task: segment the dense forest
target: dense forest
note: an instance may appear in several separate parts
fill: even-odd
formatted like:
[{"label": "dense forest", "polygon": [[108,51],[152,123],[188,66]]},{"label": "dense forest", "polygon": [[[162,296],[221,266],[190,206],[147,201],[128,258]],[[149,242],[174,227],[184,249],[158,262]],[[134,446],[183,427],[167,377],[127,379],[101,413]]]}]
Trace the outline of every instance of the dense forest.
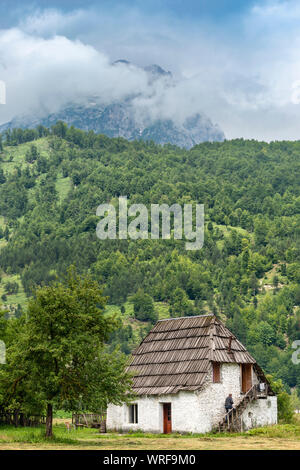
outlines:
[{"label": "dense forest", "polygon": [[[16,129],[7,131],[0,140],[0,235],[1,301],[9,310],[8,318],[26,315],[26,299],[30,297],[34,285],[45,283],[63,276],[70,265],[74,264],[79,272],[88,273],[103,286],[103,294],[108,297],[108,309],[117,313],[121,327],[111,337],[112,348],[119,343],[124,353],[129,353],[158,318],[169,316],[195,315],[212,312],[222,319],[246,346],[266,372],[283,381],[288,391],[295,388],[300,395],[300,366],[292,362],[293,342],[300,339],[300,142],[261,142],[240,139],[215,143],[202,143],[187,151],[171,145],[158,146],[152,142],[128,141],[82,131],[59,122],[50,129],[40,126],[33,130]],[[109,202],[117,206],[119,196],[128,196],[129,203],[158,204],[203,203],[205,208],[205,241],[202,250],[186,251],[184,240],[99,240],[96,236],[97,215],[95,210],[99,204]]]}]

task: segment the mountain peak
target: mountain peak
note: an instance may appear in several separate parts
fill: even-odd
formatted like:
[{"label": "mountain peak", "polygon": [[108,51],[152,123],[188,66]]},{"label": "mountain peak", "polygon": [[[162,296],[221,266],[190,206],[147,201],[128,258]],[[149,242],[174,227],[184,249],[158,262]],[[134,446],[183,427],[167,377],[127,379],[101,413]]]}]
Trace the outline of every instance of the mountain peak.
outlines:
[{"label": "mountain peak", "polygon": [[[179,123],[170,117],[161,118],[154,115],[151,105],[138,107],[138,100],[144,96],[137,94],[107,103],[100,94],[96,95],[83,96],[79,101],[68,103],[63,106],[56,112],[23,116],[17,116],[9,122],[0,126],[0,132],[15,128],[33,128],[40,124],[49,128],[59,120],[83,130],[90,130],[113,137],[123,137],[129,140],[141,139],[146,140],[152,140],[159,144],[171,143],[180,147],[189,148],[203,141],[222,141],[225,137],[218,125],[214,125],[202,112],[192,113]],[[139,69],[147,73],[149,86],[161,79],[165,88],[172,86],[172,73],[156,64],[152,64]],[[126,66],[134,66],[128,60],[119,59],[112,64],[122,64]]]},{"label": "mountain peak", "polygon": [[127,60],[123,59],[119,59],[115,61],[114,60],[113,65],[117,64],[121,64],[119,63],[126,65],[130,65],[131,63]]},{"label": "mountain peak", "polygon": [[172,73],[169,71],[165,71],[163,68],[156,64],[152,64],[152,65],[145,66],[144,69],[147,73],[151,73],[152,75],[159,76],[167,76],[172,77]]}]

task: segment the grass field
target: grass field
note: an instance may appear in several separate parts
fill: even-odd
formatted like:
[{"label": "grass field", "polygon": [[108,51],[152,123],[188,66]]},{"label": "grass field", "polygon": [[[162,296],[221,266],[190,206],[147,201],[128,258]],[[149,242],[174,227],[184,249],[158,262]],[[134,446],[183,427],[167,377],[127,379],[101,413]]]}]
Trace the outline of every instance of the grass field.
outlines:
[{"label": "grass field", "polygon": [[54,428],[54,438],[47,442],[43,436],[44,432],[44,427],[32,428],[15,428],[11,426],[0,426],[0,450],[24,449],[33,450],[43,449],[94,450],[220,450],[285,450],[300,450],[300,424],[279,425],[250,430],[246,433],[226,434],[186,435],[175,434],[167,435],[146,434],[142,433],[122,434],[113,433],[99,434],[98,430],[90,429],[72,430],[68,432],[64,423],[70,420],[57,419]]},{"label": "grass field", "polygon": [[71,188],[71,181],[69,177],[65,177],[65,178],[61,175],[59,175],[56,181],[56,189],[58,193],[60,203],[66,197],[68,193]]},{"label": "grass field", "polygon": [[48,157],[51,151],[48,142],[47,138],[40,138],[33,142],[29,142],[21,144],[17,146],[13,146],[5,147],[2,153],[2,160],[0,163],[0,167],[6,172],[11,173],[14,169],[16,165],[22,168],[26,168],[27,164],[25,160],[26,152],[30,150],[32,143],[36,146],[41,156]]}]

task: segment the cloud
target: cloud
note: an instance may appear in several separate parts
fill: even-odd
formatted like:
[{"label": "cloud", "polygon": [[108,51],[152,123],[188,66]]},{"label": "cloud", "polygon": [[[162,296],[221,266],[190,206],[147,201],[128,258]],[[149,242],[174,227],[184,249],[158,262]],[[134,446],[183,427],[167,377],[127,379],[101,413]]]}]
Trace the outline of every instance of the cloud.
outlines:
[{"label": "cloud", "polygon": [[[106,53],[78,39],[70,39],[58,32],[71,25],[76,29],[76,23],[84,18],[88,21],[91,17],[90,13],[79,11],[65,15],[53,9],[24,19],[17,27],[0,31],[0,56],[2,60],[0,75],[7,85],[7,106],[1,109],[2,114],[0,118],[2,122],[16,115],[31,113],[43,115],[55,111],[60,107],[72,101],[78,102],[90,95],[98,95],[104,103],[122,100],[133,95],[137,97],[134,101],[136,112],[145,119],[171,118],[179,122],[195,112],[203,111],[200,87],[197,91],[193,85],[195,78],[189,79],[178,77],[172,82],[164,77],[156,80],[150,80],[143,68],[135,65],[113,64],[113,59]],[[170,50],[174,45],[168,33],[156,35],[155,29],[150,36],[150,29],[146,40],[152,49],[154,44],[165,42]],[[136,31],[137,36],[132,42],[138,46],[138,37],[141,32]],[[131,21],[135,15],[132,11],[130,15]],[[132,40],[131,36],[127,40],[128,45]],[[119,34],[128,34],[124,31]],[[56,35],[50,34],[52,30]]]},{"label": "cloud", "polygon": [[24,32],[30,34],[34,34],[42,36],[52,36],[68,29],[77,28],[80,23],[88,16],[88,12],[83,10],[77,10],[63,14],[59,11],[55,9],[48,9],[46,10],[37,10],[33,13],[22,19],[19,24],[19,28]]},{"label": "cloud", "polygon": [[[134,93],[137,97],[134,102],[137,113],[150,119],[171,118],[179,121],[196,112],[203,112],[220,125],[228,138],[239,137],[265,139],[299,138],[300,101],[299,97],[300,63],[299,57],[300,39],[298,28],[300,9],[298,2],[292,0],[261,2],[221,23],[215,23],[210,19],[179,18],[165,13],[153,13],[147,16],[140,9],[118,7],[113,10],[97,9],[80,9],[63,13],[56,9],[38,11],[24,18],[13,28],[0,31],[0,79],[6,81],[7,95],[7,106],[0,106],[0,122],[4,122],[13,116],[30,112],[41,113],[54,110],[68,102],[81,100],[88,95],[98,95],[105,103],[121,100]],[[141,66],[156,63],[175,74],[172,84],[163,79],[150,82]],[[112,65],[113,60],[124,58],[139,66]]]},{"label": "cloud", "polygon": [[253,6],[251,10],[256,19],[259,19],[263,21],[276,21],[282,23],[287,21],[290,22],[291,20],[296,22],[300,17],[300,6],[298,0],[269,0],[263,4],[259,5],[259,4]]},{"label": "cloud", "polygon": [[0,54],[1,60],[0,77],[6,82],[7,92],[7,106],[1,110],[5,112],[2,119],[12,115],[33,112],[55,111],[60,106],[74,100],[78,101],[88,95],[101,95],[103,103],[108,103],[114,100],[120,100],[133,93],[140,93],[146,88],[147,80],[146,73],[133,66],[127,67],[121,64],[112,65],[108,57],[94,48],[79,41],[72,41],[63,36],[56,36],[46,39],[25,33],[17,28],[0,31]]}]

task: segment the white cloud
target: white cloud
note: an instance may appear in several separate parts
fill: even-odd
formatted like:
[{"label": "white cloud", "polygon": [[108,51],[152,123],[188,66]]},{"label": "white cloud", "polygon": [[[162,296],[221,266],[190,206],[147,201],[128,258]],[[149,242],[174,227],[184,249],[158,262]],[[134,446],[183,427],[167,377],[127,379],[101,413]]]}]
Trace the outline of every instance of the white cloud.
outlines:
[{"label": "white cloud", "polygon": [[27,34],[16,28],[0,32],[0,54],[1,60],[0,77],[6,82],[7,90],[7,107],[0,109],[4,114],[2,120],[11,115],[47,109],[52,112],[61,105],[73,100],[79,100],[86,95],[95,94],[101,95],[104,102],[121,99],[134,92],[140,92],[145,89],[147,80],[145,73],[133,66],[127,68],[121,64],[115,66],[111,65],[109,58],[92,47],[84,44],[79,41],[72,41],[63,36],[57,36],[47,39]]},{"label": "white cloud", "polygon": [[87,13],[82,10],[77,10],[73,12],[63,14],[57,10],[53,9],[48,9],[43,11],[37,11],[34,13],[21,20],[19,24],[19,28],[23,31],[30,34],[44,35],[48,35],[52,36],[59,33],[67,28],[77,27],[83,20]]},{"label": "white cloud", "polygon": [[[171,117],[180,120],[195,112],[202,111],[220,125],[228,138],[244,137],[264,139],[299,138],[300,106],[295,98],[300,78],[300,35],[297,28],[300,15],[300,2],[292,1],[270,1],[256,6],[234,23],[240,29],[229,33],[228,26],[205,23],[189,24],[161,16],[144,18],[137,10],[122,11],[115,15],[109,15],[105,12],[79,10],[66,14],[53,10],[42,11],[26,18],[15,28],[0,31],[0,79],[5,80],[7,89],[7,105],[0,108],[0,123],[16,114],[48,110],[53,111],[62,104],[92,94],[99,95],[108,102],[121,99],[133,93],[139,94],[135,101],[137,112],[149,114],[152,118]],[[145,72],[138,67],[114,66],[110,63],[117,58],[125,58],[140,65],[159,63],[162,67],[175,73],[174,87],[167,86],[162,80],[149,85]]]},{"label": "white cloud", "polygon": [[265,22],[266,20],[277,21],[281,23],[292,20],[296,20],[300,18],[300,6],[298,0],[269,0],[262,5],[255,5],[252,9],[252,13],[256,20],[261,20]]}]

